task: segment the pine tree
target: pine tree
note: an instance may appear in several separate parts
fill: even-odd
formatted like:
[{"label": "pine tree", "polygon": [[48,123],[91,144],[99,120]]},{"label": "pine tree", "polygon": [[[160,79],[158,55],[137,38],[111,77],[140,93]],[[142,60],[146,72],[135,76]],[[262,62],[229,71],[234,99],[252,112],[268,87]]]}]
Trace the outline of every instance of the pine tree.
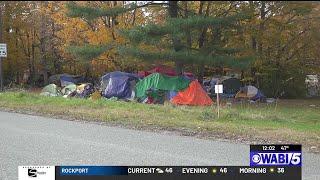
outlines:
[{"label": "pine tree", "polygon": [[[133,56],[140,59],[158,61],[171,61],[175,63],[177,73],[182,74],[184,65],[191,64],[197,64],[215,66],[242,68],[246,68],[253,58],[248,56],[243,56],[243,49],[239,48],[232,48],[228,43],[228,38],[232,38],[232,34],[237,31],[241,27],[239,22],[248,18],[247,13],[237,14],[225,17],[215,17],[200,15],[186,11],[187,16],[181,18],[182,2],[176,1],[169,1],[165,3],[158,4],[154,3],[149,3],[142,5],[130,4],[126,7],[116,7],[108,9],[96,9],[88,7],[81,7],[72,2],[68,4],[68,15],[71,17],[80,17],[89,21],[102,16],[110,16],[114,18],[119,14],[128,12],[138,8],[157,5],[167,9],[168,16],[165,22],[161,24],[151,24],[136,26],[132,29],[119,31],[119,33],[129,41],[126,45],[105,45],[101,47],[88,45],[84,47],[75,47],[71,48],[73,53],[78,55],[85,55],[86,58],[91,58],[98,55],[111,48],[116,48],[121,55]],[[202,40],[201,48],[197,43],[198,39],[192,37],[199,37],[203,33],[207,33],[206,39]],[[202,32],[205,27],[207,32]]]}]

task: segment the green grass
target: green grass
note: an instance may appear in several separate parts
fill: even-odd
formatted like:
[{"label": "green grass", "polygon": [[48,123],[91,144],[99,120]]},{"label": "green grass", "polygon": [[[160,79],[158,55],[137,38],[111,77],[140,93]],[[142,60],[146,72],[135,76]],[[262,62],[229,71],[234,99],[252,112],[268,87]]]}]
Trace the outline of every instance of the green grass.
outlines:
[{"label": "green grass", "polygon": [[10,92],[0,93],[0,107],[12,110],[30,111],[53,117],[59,117],[80,119],[87,120],[102,121],[113,124],[125,125],[129,127],[152,128],[157,128],[182,131],[190,131],[212,137],[217,136],[232,139],[243,138],[250,141],[254,139],[267,140],[271,142],[275,142],[279,140],[290,143],[300,143],[310,147],[315,146],[319,149],[320,139],[320,101],[311,102],[317,104],[316,107],[311,107],[307,104],[299,105],[297,101],[297,106],[292,105],[292,103],[279,103],[275,108],[275,104],[269,105],[264,104],[258,105],[245,104],[222,108],[220,118],[217,118],[215,106],[207,107],[174,106],[170,104],[160,105],[149,105],[132,102],[125,102],[102,99],[96,101],[85,99],[67,99],[60,97],[44,97],[37,94]]}]

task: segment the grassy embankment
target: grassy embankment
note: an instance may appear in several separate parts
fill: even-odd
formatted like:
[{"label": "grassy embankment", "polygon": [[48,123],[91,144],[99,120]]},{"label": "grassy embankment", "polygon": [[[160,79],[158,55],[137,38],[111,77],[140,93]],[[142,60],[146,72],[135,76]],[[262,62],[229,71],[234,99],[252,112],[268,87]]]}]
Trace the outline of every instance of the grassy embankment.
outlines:
[{"label": "grassy embankment", "polygon": [[112,101],[103,99],[95,101],[84,99],[67,99],[60,97],[42,97],[37,94],[16,92],[0,93],[0,108],[22,112],[31,112],[48,116],[69,119],[89,120],[105,122],[110,125],[119,125],[134,128],[154,130],[173,130],[182,134],[195,135],[202,137],[230,139],[239,141],[252,142],[287,143],[299,143],[305,145],[310,151],[317,152],[320,150],[320,100],[300,101],[280,101],[277,105],[273,104],[239,104],[222,108],[221,117],[218,119],[216,115],[216,110],[214,106],[210,107],[197,107],[165,105],[148,105],[131,102]]}]

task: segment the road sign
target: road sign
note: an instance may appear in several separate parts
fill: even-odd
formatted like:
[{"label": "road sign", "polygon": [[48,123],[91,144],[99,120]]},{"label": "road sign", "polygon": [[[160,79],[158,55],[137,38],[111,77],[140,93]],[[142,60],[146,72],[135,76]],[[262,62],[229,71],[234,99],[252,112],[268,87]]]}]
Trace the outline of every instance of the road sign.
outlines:
[{"label": "road sign", "polygon": [[0,43],[0,57],[7,57],[7,44],[3,43]]},{"label": "road sign", "polygon": [[219,94],[222,93],[223,93],[223,85],[222,84],[218,84],[219,80],[215,86],[215,92],[217,95],[217,106],[218,118],[220,118],[220,106],[219,103],[220,105],[220,101]]},{"label": "road sign", "polygon": [[223,93],[223,85],[221,84],[217,85],[215,85],[215,93],[218,94],[219,93]]}]

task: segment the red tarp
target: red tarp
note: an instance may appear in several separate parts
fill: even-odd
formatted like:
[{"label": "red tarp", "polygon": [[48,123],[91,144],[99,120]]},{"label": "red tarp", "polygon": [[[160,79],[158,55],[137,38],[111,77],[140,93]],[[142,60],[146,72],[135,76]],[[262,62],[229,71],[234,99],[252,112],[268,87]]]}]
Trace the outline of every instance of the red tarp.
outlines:
[{"label": "red tarp", "polygon": [[[145,77],[151,74],[156,73],[164,74],[170,76],[177,76],[177,75],[174,69],[168,66],[162,65],[163,66],[158,66],[151,70],[147,71],[139,71],[138,74],[140,77]],[[184,75],[189,77],[192,78],[193,76],[193,74],[191,73],[186,73],[188,72],[184,73]]]},{"label": "red tarp", "polygon": [[176,76],[176,74],[175,70],[170,67],[166,66],[158,66],[153,69],[147,72],[151,73],[150,74],[154,73],[158,73],[165,74],[171,76]]},{"label": "red tarp", "polygon": [[199,82],[195,80],[190,83],[188,88],[183,91],[179,92],[178,93],[171,101],[173,104],[184,105],[191,105],[204,106],[208,106],[212,105],[213,101],[211,99],[203,89],[199,83]]}]

